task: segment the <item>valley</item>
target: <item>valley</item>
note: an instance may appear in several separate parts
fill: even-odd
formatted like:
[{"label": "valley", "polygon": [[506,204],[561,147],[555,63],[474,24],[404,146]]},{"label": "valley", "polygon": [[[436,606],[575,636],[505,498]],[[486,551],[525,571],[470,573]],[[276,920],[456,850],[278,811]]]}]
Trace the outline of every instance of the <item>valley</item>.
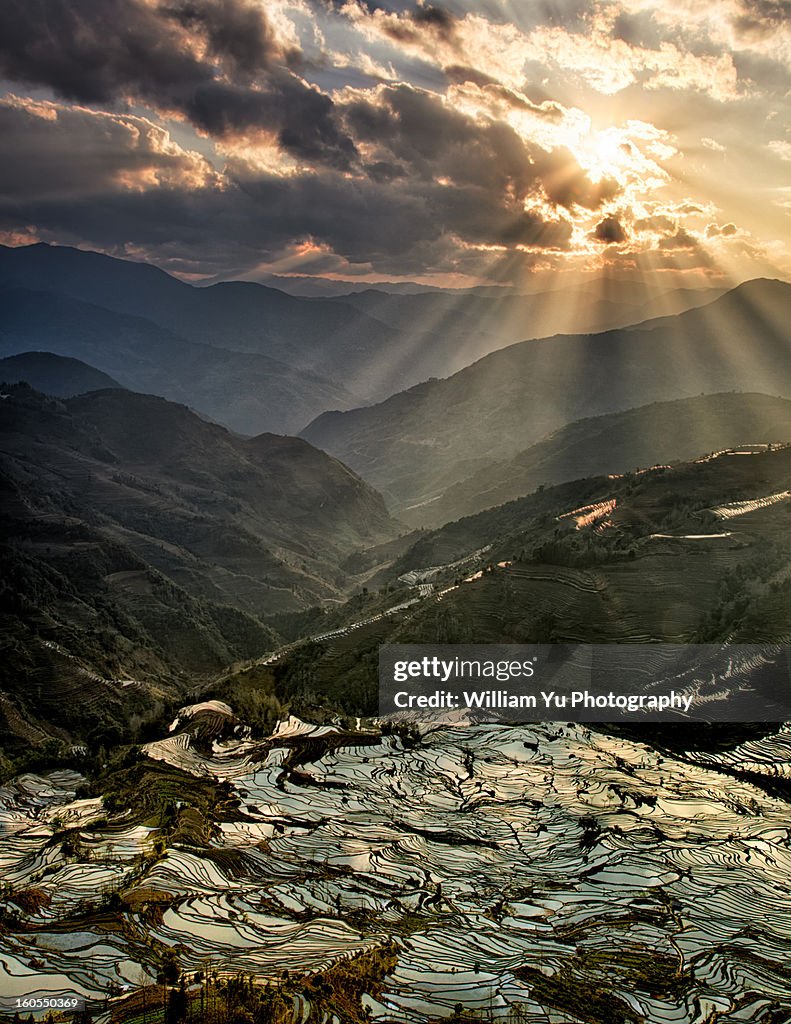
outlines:
[{"label": "valley", "polygon": [[[186,1017],[221,1024],[428,1024],[439,1020],[593,1024],[782,1022],[788,1015],[788,743],[784,724],[673,725],[494,724],[479,710],[450,727],[428,721],[381,721],[378,712],[377,650],[385,643],[615,643],[633,645],[650,673],[656,643],[766,644],[780,651],[791,634],[791,420],[781,316],[789,285],[754,281],[693,311],[609,334],[547,339],[506,348],[443,380],[426,382],[373,406],[318,418],[301,438],[272,432],[246,436],[185,405],[131,389],[128,378],[65,354],[23,352],[1,362],[0,429],[3,541],[0,803],[0,973],[3,996],[79,994],[101,1024],[166,1024]],[[731,388],[744,367],[735,345],[724,360],[713,349],[743,330],[758,291],[772,297],[745,388]],[[749,713],[751,694],[772,702],[759,665],[739,662],[729,698]],[[604,387],[615,363],[625,365],[621,394]],[[680,372],[680,345],[695,337],[698,349]],[[396,331],[409,306],[385,303]],[[122,302],[105,281],[102,302]]]}]

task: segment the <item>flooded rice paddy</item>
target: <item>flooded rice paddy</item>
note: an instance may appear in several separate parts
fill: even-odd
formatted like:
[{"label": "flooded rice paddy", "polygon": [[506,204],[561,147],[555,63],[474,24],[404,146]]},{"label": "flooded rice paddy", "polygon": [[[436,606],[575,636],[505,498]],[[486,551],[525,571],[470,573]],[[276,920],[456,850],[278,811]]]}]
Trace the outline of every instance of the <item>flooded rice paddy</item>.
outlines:
[{"label": "flooded rice paddy", "polygon": [[[218,821],[206,844],[172,843],[154,859],[149,855],[159,830],[120,811],[109,816],[98,800],[75,800],[80,777],[70,772],[21,777],[0,790],[0,854],[6,925],[0,933],[0,980],[4,994],[74,992],[101,999],[112,985],[137,985],[154,977],[154,950],[173,946],[183,967],[249,972],[261,978],[297,971],[314,971],[394,937],[400,950],[396,968],[370,1009],[375,1019],[413,1021],[450,1013],[456,1003],[498,1014],[519,1003],[525,1021],[571,1023],[580,1019],[563,1000],[605,990],[639,1020],[677,1024],[772,1020],[791,1013],[791,819],[787,803],[706,764],[676,759],[636,742],[596,733],[580,725],[474,726],[435,729],[409,748],[396,736],[339,734],[291,720],[265,741],[234,737],[199,750],[189,733],[176,732],[146,747],[146,755],[177,770],[188,803],[190,786],[200,779],[225,780],[240,801],[234,820]],[[790,757],[786,733],[773,743],[747,744],[723,760],[732,769],[739,758],[774,765],[773,775],[787,774],[777,761]],[[227,713],[225,707],[202,708],[182,720]],[[122,909],[108,913],[114,892],[123,896]],[[63,828],[75,841],[64,850]]]}]

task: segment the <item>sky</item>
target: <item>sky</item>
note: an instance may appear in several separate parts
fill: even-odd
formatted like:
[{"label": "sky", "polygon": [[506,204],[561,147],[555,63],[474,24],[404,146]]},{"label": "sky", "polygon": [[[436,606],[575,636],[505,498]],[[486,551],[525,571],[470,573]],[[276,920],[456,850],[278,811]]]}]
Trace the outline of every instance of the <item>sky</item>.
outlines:
[{"label": "sky", "polygon": [[787,0],[471,0],[295,0],[3,0],[0,11],[0,241],[11,246],[45,240],[152,262],[193,282],[298,275],[357,282],[408,281],[451,287],[498,283],[526,290],[602,276],[649,279],[700,287],[764,276],[791,278],[791,2]]}]

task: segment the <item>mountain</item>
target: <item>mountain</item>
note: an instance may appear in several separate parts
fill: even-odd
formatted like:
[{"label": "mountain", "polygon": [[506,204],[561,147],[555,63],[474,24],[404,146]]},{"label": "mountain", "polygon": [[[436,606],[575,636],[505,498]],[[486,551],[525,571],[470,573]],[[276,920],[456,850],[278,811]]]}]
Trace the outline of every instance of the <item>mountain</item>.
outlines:
[{"label": "mountain", "polygon": [[318,276],[296,275],[283,276],[274,274],[265,280],[268,285],[295,296],[320,298],[331,297],[342,298],[373,289],[384,294],[418,294],[430,292],[452,292],[452,290],[411,282],[378,282],[374,285],[368,282],[359,283],[348,280],[336,280]]},{"label": "mountain", "polygon": [[0,380],[9,383],[27,382],[34,389],[48,395],[65,398],[97,390],[122,387],[112,377],[77,359],[57,355],[51,352],[31,351],[0,359]]},{"label": "mountain", "polygon": [[347,412],[327,412],[309,424],[301,435],[343,460],[379,488],[394,508],[405,508],[431,499],[494,461],[508,459],[568,423],[586,417],[684,397],[735,390],[791,396],[791,285],[780,281],[758,280],[740,286],[706,306],[624,329],[591,335],[560,336],[521,343],[491,354],[447,379],[425,382],[376,405]]},{"label": "mountain", "polygon": [[[578,304],[560,301],[556,292],[525,296],[490,296],[473,291],[456,294],[432,290],[413,295],[368,290],[359,295],[305,298],[252,282],[223,282],[204,287],[191,286],[153,266],[63,246],[0,247],[0,287],[50,293],[127,316],[138,317],[189,342],[272,360],[267,366],[271,384],[258,383],[262,407],[272,407],[265,420],[253,401],[250,411],[232,409],[228,394],[213,394],[211,374],[193,396],[188,391],[194,383],[186,380],[182,394],[173,390],[157,392],[201,409],[223,422],[250,434],[266,429],[292,432],[327,408],[344,408],[376,401],[433,376],[445,377],[489,352],[518,341],[558,331],[599,329],[633,322],[712,299],[717,292],[656,292],[631,286],[626,291],[608,286],[581,292]],[[157,390],[137,380],[127,380],[102,363],[95,363],[135,390]],[[242,394],[247,371],[237,354],[228,360],[237,370]],[[305,396],[300,395],[300,377],[304,377]],[[88,358],[65,347],[63,353]],[[218,413],[225,399],[227,416]],[[67,316],[57,327],[70,324]]]},{"label": "mountain", "polygon": [[640,467],[686,460],[710,452],[741,445],[776,441],[791,437],[791,400],[764,395],[731,392],[659,403],[578,421],[560,429],[511,459],[492,463],[453,486],[433,500],[401,512],[401,518],[412,525],[435,526],[507,502],[545,486],[592,475],[628,472]]},{"label": "mountain", "polygon": [[[370,1016],[474,1022],[497,1005],[503,1019],[620,1024],[688,1019],[700,1007],[766,1008],[765,1021],[787,1020],[790,1007],[785,960],[788,806],[788,731],[752,723],[727,726],[468,723],[465,728],[438,728],[432,722],[375,722],[378,644],[385,642],[620,640],[653,665],[664,655],[652,640],[785,642],[791,630],[791,549],[788,538],[791,446],[561,484],[423,535],[389,567],[383,589],[346,603],[346,626],[220,674],[201,666],[188,705],[172,703],[187,681],[133,678],[94,674],[79,660],[98,647],[123,668],[132,655],[195,657],[195,641],[208,653],[212,609],[150,570],[136,600],[108,597],[110,585],[132,592],[130,554],[97,546],[111,519],[111,491],[90,479],[98,463],[152,467],[171,512],[209,478],[242,488],[248,480],[230,451],[255,463],[259,449],[158,400],[104,391],[59,404],[18,386],[0,406],[9,448],[31,441],[9,460],[2,511],[21,517],[12,544],[21,570],[0,577],[26,610],[31,637],[2,637],[0,725],[17,730],[15,746],[0,758],[2,811],[13,826],[4,837],[3,939],[15,963],[36,972],[45,992],[75,992],[98,1015],[108,1003],[115,1021],[132,1024],[162,1004],[191,1019],[211,1008],[218,1022],[287,1020],[364,1022]],[[80,503],[75,465],[92,467],[82,480],[99,512],[91,523],[59,511],[60,502]],[[55,489],[44,450],[57,430],[64,434],[65,473]],[[728,919],[712,942],[712,903],[705,893]],[[74,721],[88,703],[100,724]]]},{"label": "mountain", "polygon": [[0,354],[9,355],[35,348],[85,361],[130,389],[150,393],[193,406],[206,415],[244,433],[296,431],[309,416],[337,402],[346,407],[360,401],[342,385],[255,353],[235,352],[192,341],[143,317],[123,314],[52,292],[10,288],[0,289]]},{"label": "mountain", "polygon": [[299,606],[343,591],[343,575],[337,567],[352,551],[390,539],[398,532],[379,495],[346,467],[298,438],[265,434],[246,440],[198,417],[187,408],[158,398],[121,390],[99,391],[48,406],[27,389],[19,388],[0,406],[4,469],[10,478],[40,492],[46,500],[101,526],[194,594],[232,602],[258,613]]},{"label": "mountain", "polygon": [[[353,551],[391,539],[398,533],[379,495],[344,466],[299,439],[269,434],[245,440],[173,403],[123,390],[100,391],[63,401],[51,400],[23,385],[13,385],[0,405],[0,467],[4,618],[2,691],[16,696],[4,714],[12,734],[25,734],[9,720],[56,719],[50,699],[72,701],[67,718],[81,736],[104,708],[115,724],[123,720],[135,695],[140,709],[151,709],[151,686],[171,695],[196,677],[218,672],[225,664],[260,653],[272,645],[273,634],[260,617],[346,596],[354,585],[340,565]],[[147,695],[118,683],[118,679],[138,680]],[[83,683],[92,693],[80,698]]]},{"label": "mountain", "polygon": [[[205,287],[193,287],[153,266],[63,246],[38,244],[24,247],[0,247],[0,285],[10,289],[42,290],[128,316],[139,317],[188,341],[269,360],[270,373],[282,372],[282,364],[291,368],[293,380],[301,375],[339,382],[365,400],[381,397],[422,377],[407,374],[408,361],[398,353],[408,339],[381,322],[352,307],[330,300],[308,300],[251,282],[225,282]],[[291,430],[291,424],[281,424],[276,429]]]},{"label": "mountain", "polygon": [[440,337],[434,344],[436,352],[444,348],[444,366],[437,361],[435,374],[446,376],[491,352],[524,340],[560,334],[599,332],[673,314],[712,302],[722,294],[722,289],[681,289],[666,291],[638,287],[633,284],[627,289],[608,287],[604,282],[601,287],[589,286],[574,293],[573,301],[561,297],[557,291],[538,292],[528,295],[500,294],[492,297],[477,291],[445,292],[428,292],[412,295],[390,294],[374,289],[342,297],[342,301],[411,336],[434,332]]}]

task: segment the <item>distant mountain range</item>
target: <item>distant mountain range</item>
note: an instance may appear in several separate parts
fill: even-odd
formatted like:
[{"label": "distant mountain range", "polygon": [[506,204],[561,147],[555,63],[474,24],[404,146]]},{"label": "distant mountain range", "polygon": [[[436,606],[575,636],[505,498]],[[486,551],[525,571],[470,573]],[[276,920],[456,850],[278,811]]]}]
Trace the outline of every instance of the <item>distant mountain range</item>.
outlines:
[{"label": "distant mountain range", "polygon": [[[0,553],[0,728],[21,749],[48,736],[110,745],[160,718],[167,703],[284,643],[324,634],[331,653],[319,665],[290,652],[265,691],[279,701],[322,699],[324,681],[346,713],[365,707],[378,641],[529,639],[558,635],[624,639],[716,635],[754,602],[780,630],[786,505],[766,516],[767,530],[716,549],[694,549],[700,570],[694,602],[683,596],[689,562],[682,533],[699,533],[706,502],[758,497],[789,486],[788,451],[634,475],[636,467],[689,459],[724,447],[791,440],[791,284],[751,281],[697,308],[600,334],[559,335],[503,347],[444,379],[429,379],[374,405],[316,416],[299,438],[281,434],[332,405],[361,403],[385,385],[468,356],[477,330],[504,313],[500,337],[540,322],[541,298],[364,293],[344,299],[297,299],[253,284],[193,288],[153,268],[69,249],[37,246],[0,253],[0,522],[4,531]],[[490,573],[478,589],[458,587],[440,602],[413,587],[416,572],[451,585],[487,561],[517,561],[528,569]],[[604,532],[578,533],[556,517],[572,509],[613,500],[618,510]],[[720,597],[721,570],[748,573],[750,556],[763,583],[739,605]],[[551,583],[548,599],[535,565],[607,572]],[[594,318],[628,302],[617,292],[592,309]],[[672,294],[663,299],[672,310],[707,296]],[[655,571],[670,590],[661,597],[644,581]],[[631,608],[650,591],[653,604],[643,616]],[[361,628],[365,643],[343,646]],[[265,699],[251,683],[250,702]]]},{"label": "distant mountain range", "polygon": [[158,395],[188,405],[242,433],[253,434],[268,429],[282,433],[295,432],[304,422],[301,417],[338,400],[342,407],[361,401],[339,384],[256,353],[232,352],[212,345],[186,340],[183,336],[144,317],[115,312],[97,305],[52,292],[8,288],[0,290],[0,353],[19,353],[32,349],[44,349],[60,355],[75,357],[100,369],[131,390]]},{"label": "distant mountain range", "polygon": [[723,289],[682,289],[663,291],[632,283],[627,287],[611,286],[604,290],[592,285],[569,296],[556,290],[524,295],[508,293],[492,294],[485,289],[452,293],[431,291],[418,294],[389,294],[375,289],[345,296],[341,301],[409,335],[441,334],[446,350],[444,377],[491,352],[524,340],[559,334],[598,332],[677,313],[712,302],[723,293]]},{"label": "distant mountain range", "polygon": [[153,266],[66,247],[40,244],[23,247],[0,247],[0,356],[45,350],[86,361],[130,389],[153,393],[187,404],[242,433],[255,434],[267,430],[292,434],[326,409],[348,409],[381,399],[433,376],[444,377],[489,352],[519,340],[559,331],[602,329],[711,300],[717,291],[655,293],[642,289],[587,297],[576,308],[557,293],[506,297],[470,292],[455,295],[443,292],[392,295],[374,290],[339,298],[304,298],[254,283],[230,282],[199,288],[176,279]]},{"label": "distant mountain range", "polygon": [[561,336],[517,344],[491,354],[447,379],[425,382],[375,405],[346,412],[326,412],[301,432],[305,438],[345,461],[383,492],[395,510],[404,509],[432,499],[492,463],[510,459],[557,429],[582,417],[633,408],[653,402],[733,390],[791,397],[791,285],[779,281],[757,280],[743,284],[704,307],[619,330],[590,335]]}]

